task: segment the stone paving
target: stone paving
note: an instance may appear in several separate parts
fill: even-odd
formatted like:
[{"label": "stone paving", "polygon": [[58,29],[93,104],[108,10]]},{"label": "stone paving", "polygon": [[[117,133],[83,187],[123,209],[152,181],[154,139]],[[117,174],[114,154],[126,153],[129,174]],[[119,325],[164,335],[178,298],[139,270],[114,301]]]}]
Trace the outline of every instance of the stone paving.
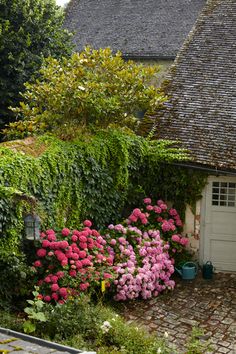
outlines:
[{"label": "stone paving", "polygon": [[202,328],[205,335],[203,339],[209,338],[213,352],[218,354],[223,353],[236,354],[236,273],[218,273],[210,280],[204,280],[200,273],[195,280],[182,280],[176,277],[176,287],[174,291],[168,294],[164,294],[154,299],[142,301],[143,300],[127,303],[122,305],[122,313],[129,322],[136,322],[144,326],[151,332],[157,333],[158,337],[168,331],[170,341],[177,349],[178,353],[184,353],[184,345],[191,332],[193,327]]}]

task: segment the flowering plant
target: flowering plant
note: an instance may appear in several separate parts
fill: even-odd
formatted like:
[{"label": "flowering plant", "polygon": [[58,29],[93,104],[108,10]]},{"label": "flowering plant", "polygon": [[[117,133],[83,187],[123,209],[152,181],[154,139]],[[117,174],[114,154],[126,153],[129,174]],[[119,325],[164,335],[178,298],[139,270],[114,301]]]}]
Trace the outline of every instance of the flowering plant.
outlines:
[{"label": "flowering plant", "polygon": [[41,291],[39,297],[47,302],[55,301],[62,304],[70,296],[78,295],[88,289],[94,290],[95,287],[99,285],[102,280],[106,279],[106,286],[110,285],[109,279],[113,277],[111,265],[112,265],[112,259],[106,252],[105,247],[106,243],[105,239],[101,236],[97,230],[91,228],[92,224],[90,220],[84,220],[84,227],[80,230],[70,230],[66,228],[57,233],[53,230],[49,230],[41,233],[39,248],[36,253],[38,258],[34,263],[38,277],[38,285]]},{"label": "flowering plant", "polygon": [[40,298],[47,302],[55,301],[63,304],[69,296],[76,296],[89,289],[93,290],[102,283],[102,290],[114,283],[115,291],[115,300],[121,300],[134,299],[140,297],[146,299],[157,295],[165,289],[173,289],[175,284],[170,278],[174,271],[175,258],[183,253],[189,240],[181,235],[182,222],[176,210],[168,207],[161,199],[154,206],[150,198],[144,198],[144,211],[138,208],[134,209],[124,224],[109,225],[104,237],[96,230],[91,228],[92,224],[90,220],[85,220],[82,230],[70,230],[65,228],[57,234],[53,229],[41,234],[40,246],[37,251],[37,259],[34,263],[39,279],[37,284],[41,290]]},{"label": "flowering plant", "polygon": [[129,225],[125,227],[120,224],[116,225],[111,224],[108,228],[106,238],[108,246],[107,249],[113,261],[113,268],[117,273],[118,278],[114,282],[116,289],[115,300],[122,300],[132,299],[140,297],[147,299],[157,295],[166,288],[173,289],[174,285],[174,281],[170,280],[170,276],[175,271],[173,265],[168,253],[169,245],[160,239],[160,232],[157,230],[141,231],[139,228]]},{"label": "flowering plant", "polygon": [[181,235],[183,224],[177,211],[173,208],[168,208],[167,204],[161,200],[159,200],[154,204],[150,198],[144,198],[144,210],[138,209],[139,208],[134,209],[126,221],[127,224],[139,227],[141,230],[146,231],[154,229],[155,230],[159,230],[160,234],[160,238],[164,241],[168,242],[169,246],[169,254],[175,264],[180,262],[181,258],[186,252],[187,254],[186,247],[188,243],[188,238],[184,237]]}]

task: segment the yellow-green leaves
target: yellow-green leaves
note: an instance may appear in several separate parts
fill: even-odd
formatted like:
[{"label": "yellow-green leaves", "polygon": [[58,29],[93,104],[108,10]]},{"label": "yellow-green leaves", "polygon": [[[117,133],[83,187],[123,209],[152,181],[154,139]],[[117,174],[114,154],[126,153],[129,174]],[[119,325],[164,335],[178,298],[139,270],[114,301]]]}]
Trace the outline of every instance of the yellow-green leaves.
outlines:
[{"label": "yellow-green leaves", "polygon": [[26,84],[26,92],[22,95],[24,102],[19,108],[12,109],[27,121],[34,125],[36,133],[41,133],[42,129],[64,134],[66,129],[73,127],[73,130],[93,127],[106,128],[111,125],[125,126],[134,130],[138,120],[135,116],[135,112],[150,109],[154,104],[162,102],[164,98],[155,87],[149,85],[150,81],[157,72],[157,68],[145,67],[130,61],[124,61],[120,53],[113,54],[109,48],[96,50],[87,47],[83,52],[74,54],[68,59],[64,58],[60,60],[53,58],[47,58],[40,72],[41,76],[36,82]]}]

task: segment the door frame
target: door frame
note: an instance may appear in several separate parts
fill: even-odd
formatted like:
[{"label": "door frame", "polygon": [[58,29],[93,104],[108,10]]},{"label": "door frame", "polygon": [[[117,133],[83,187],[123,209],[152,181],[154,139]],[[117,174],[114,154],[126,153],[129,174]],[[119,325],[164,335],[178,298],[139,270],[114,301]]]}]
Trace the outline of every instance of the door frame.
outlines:
[{"label": "door frame", "polygon": [[235,178],[236,180],[236,175],[232,175],[228,174],[230,175],[210,175],[207,180],[207,182],[203,190],[200,208],[200,230],[199,251],[199,261],[200,265],[202,265],[204,261],[204,251],[206,236],[206,226],[207,222],[206,217],[206,212],[208,205],[207,196],[208,196],[207,192],[209,187],[209,183],[213,182],[214,180],[215,182],[218,177],[220,181],[224,181],[228,182],[230,178]]}]

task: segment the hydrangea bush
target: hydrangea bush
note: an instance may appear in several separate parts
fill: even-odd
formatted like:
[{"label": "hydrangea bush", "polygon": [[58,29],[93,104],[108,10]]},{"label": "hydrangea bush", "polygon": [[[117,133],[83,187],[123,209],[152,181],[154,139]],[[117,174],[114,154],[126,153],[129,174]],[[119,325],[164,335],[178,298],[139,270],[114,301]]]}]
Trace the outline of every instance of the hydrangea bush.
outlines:
[{"label": "hydrangea bush", "polygon": [[169,279],[174,271],[173,265],[168,253],[169,244],[160,239],[160,232],[157,230],[141,231],[139,228],[129,225],[125,227],[119,224],[117,225],[109,225],[109,231],[106,236],[110,256],[113,260],[113,269],[117,274],[117,278],[114,282],[116,289],[115,300],[121,300],[134,299],[139,297],[146,299],[156,296],[162,291],[166,289],[173,289],[175,282]]},{"label": "hydrangea bush", "polygon": [[140,210],[139,208],[134,209],[131,214],[126,221],[127,225],[132,225],[138,227],[143,231],[154,230],[159,230],[160,234],[160,238],[164,241],[167,241],[170,247],[168,252],[170,256],[175,264],[179,262],[185,256],[183,255],[189,252],[185,250],[188,243],[189,239],[181,235],[183,224],[177,211],[173,208],[168,208],[167,204],[161,200],[159,200],[154,204],[150,198],[144,198],[144,210]]},{"label": "hydrangea bush", "polygon": [[109,225],[104,236],[94,229],[90,220],[84,220],[84,227],[80,230],[71,230],[64,228],[60,233],[51,230],[41,233],[40,246],[37,251],[37,259],[34,263],[38,277],[38,281],[41,291],[40,297],[47,302],[55,301],[63,304],[69,296],[79,296],[81,292],[93,291],[102,284],[103,292],[105,287],[109,288],[111,284],[115,295],[115,300],[125,300],[139,298],[147,299],[156,296],[166,289],[173,289],[175,284],[171,277],[174,271],[175,259],[181,257],[184,253],[189,239],[181,235],[182,222],[176,210],[168,207],[161,199],[153,204],[150,198],[144,198],[144,210],[135,208],[123,224]]},{"label": "hydrangea bush", "polygon": [[33,263],[38,276],[38,284],[41,292],[40,297],[47,302],[55,301],[62,304],[70,296],[77,296],[88,289],[94,289],[102,280],[106,279],[106,285],[109,286],[109,279],[113,277],[110,271],[112,271],[112,258],[106,253],[105,248],[106,242],[97,230],[91,228],[92,224],[90,220],[84,220],[84,227],[80,230],[70,230],[66,227],[60,232],[56,232],[51,230],[41,233],[40,245],[37,251],[37,255],[38,259]]}]

